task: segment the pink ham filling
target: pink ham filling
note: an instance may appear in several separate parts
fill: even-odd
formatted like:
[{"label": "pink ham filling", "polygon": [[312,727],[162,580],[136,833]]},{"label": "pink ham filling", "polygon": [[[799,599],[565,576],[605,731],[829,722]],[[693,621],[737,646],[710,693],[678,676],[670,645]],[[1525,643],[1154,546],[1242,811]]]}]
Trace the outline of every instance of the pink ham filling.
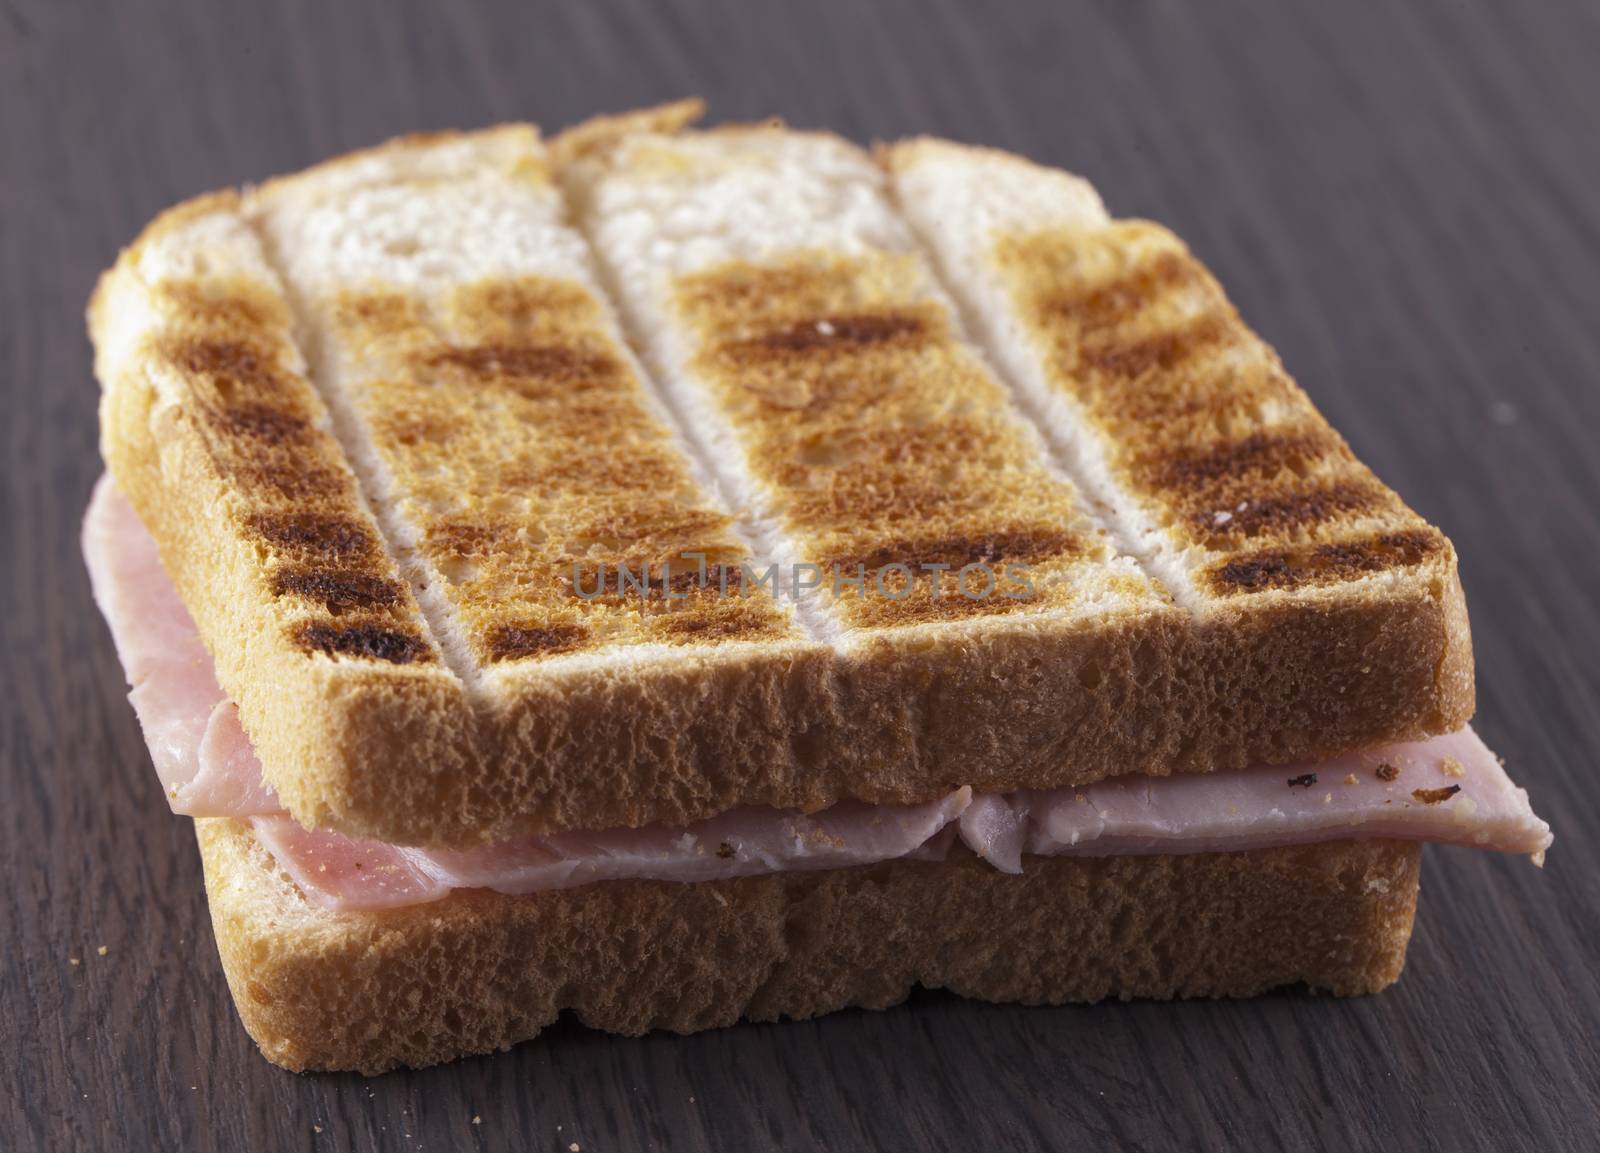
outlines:
[{"label": "pink ham filling", "polygon": [[285,813],[251,818],[258,837],[297,884],[322,905],[338,909],[395,907],[435,900],[458,888],[487,888],[511,895],[574,887],[604,880],[639,879],[690,882],[779,872],[840,868],[897,858],[944,859],[957,818],[970,801],[970,789],[962,788],[939,800],[919,805],[882,807],[846,801],[812,815],[746,807],[682,828],[654,825],[643,828],[531,836],[481,848],[454,851],[428,850],[356,840],[325,830],[308,831]]},{"label": "pink ham filling", "polygon": [[1305,765],[1174,777],[1128,776],[1074,789],[973,796],[967,787],[921,805],[877,806],[845,801],[816,814],[744,807],[680,829],[662,826],[524,837],[489,847],[455,851],[421,850],[304,829],[282,811],[232,706],[215,679],[212,661],[140,521],[106,478],[101,479],[85,519],[84,548],[97,601],[109,624],[155,766],[174,811],[191,816],[247,817],[279,865],[314,901],[333,909],[371,909],[430,902],[457,888],[487,888],[515,895],[615,879],[697,881],[801,869],[830,869],[907,857],[942,860],[955,836],[998,869],[1020,873],[1024,854],[1190,853],[1274,846],[1360,836],[1409,837],[1541,856],[1551,832],[1472,730]]},{"label": "pink ham filling", "polygon": [[196,816],[246,816],[277,811],[281,808],[239,723],[236,710],[216,681],[213,663],[188,612],[161,565],[154,541],[106,475],[96,485],[83,528],[83,546],[96,602],[107,621],[126,676],[132,687],[130,694],[158,775],[174,812]]},{"label": "pink ham filling", "polygon": [[1447,735],[1342,756],[1315,764],[1258,767],[1236,772],[1165,777],[1128,776],[1079,788],[978,796],[959,818],[962,840],[1000,869],[1017,874],[1023,855],[1184,853],[1251,849],[1358,836],[1426,840],[1538,855],[1552,842],[1549,827],[1532,812],[1526,792],[1512,783],[1494,755],[1470,727]]}]

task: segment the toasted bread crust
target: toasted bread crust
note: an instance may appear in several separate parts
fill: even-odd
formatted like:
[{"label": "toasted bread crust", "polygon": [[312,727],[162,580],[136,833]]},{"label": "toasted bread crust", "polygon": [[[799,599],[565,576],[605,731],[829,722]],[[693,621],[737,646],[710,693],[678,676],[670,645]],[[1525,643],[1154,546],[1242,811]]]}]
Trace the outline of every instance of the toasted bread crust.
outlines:
[{"label": "toasted bread crust", "polygon": [[[282,285],[259,251],[243,280],[219,260],[209,228],[236,226],[248,213],[235,193],[215,193],[160,216],[103,279],[89,310],[102,383],[102,449],[117,483],[151,531],[279,795],[300,821],[397,842],[439,845],[491,840],[522,828],[590,828],[697,820],[742,803],[814,809],[848,796],[876,802],[924,800],[960,782],[993,791],[1080,783],[1119,773],[1197,771],[1303,759],[1458,728],[1473,713],[1472,662],[1465,608],[1448,540],[1430,535],[1425,557],[1394,579],[1280,584],[1289,559],[1236,574],[1265,587],[1221,598],[1200,616],[1175,605],[1125,557],[1121,563],[1147,590],[1032,614],[930,614],[856,620],[845,642],[735,613],[700,630],[606,648],[588,646],[587,618],[541,600],[509,630],[485,627],[469,659],[508,669],[490,700],[469,691],[371,506],[304,370]],[[405,139],[266,186],[257,196],[325,198],[396,178],[443,182],[473,169],[478,144],[521,180],[549,180],[529,127],[509,125],[486,133]],[[1032,549],[1067,573],[1091,571],[1106,543],[1062,514],[1028,520],[1020,510],[1004,535],[962,529],[927,539],[830,532],[839,560],[904,546],[942,557]],[[569,362],[527,361],[503,348],[492,357],[435,348],[470,388],[511,389],[561,376]],[[558,143],[557,162],[596,163],[636,130],[677,130],[689,112],[682,109]],[[833,311],[820,314],[866,364],[933,330],[858,325]],[[797,312],[758,350],[722,350],[735,358],[771,354],[790,380],[818,371]],[[272,345],[271,361],[173,356],[172,336]],[[439,536],[442,562],[476,566],[475,536]],[[756,126],[729,135],[761,143],[776,129]],[[391,427],[395,445],[418,430]]]},{"label": "toasted bread crust", "polygon": [[[1382,585],[1405,585],[1411,599],[1432,595],[1454,579],[1455,559],[1447,541],[1365,468],[1284,369],[1274,351],[1244,323],[1215,279],[1173,234],[1152,222],[1110,219],[1091,190],[1067,175],[981,149],[921,138],[878,150],[899,202],[931,247],[996,361],[1004,366],[1057,449],[1071,458],[1086,487],[1107,503],[1109,519],[1182,605],[1202,618],[1226,606],[1248,613],[1285,596],[1326,587],[1357,596]],[[977,199],[974,211],[954,219],[952,207]]]},{"label": "toasted bread crust", "polygon": [[1298,982],[1343,996],[1378,991],[1399,978],[1413,922],[1421,847],[1396,841],[1349,842],[1228,854],[1093,859],[1028,858],[1022,876],[1001,874],[973,857],[703,883],[616,882],[519,898],[466,890],[434,904],[376,914],[333,914],[309,905],[241,822],[198,821],[213,927],[242,1022],[270,1061],[291,1069],[352,1069],[371,1074],[399,1065],[420,1066],[502,1048],[533,1036],[567,1009],[589,1026],[632,1035],[655,1029],[688,1032],[750,1019],[806,1018],[850,1006],[889,1008],[919,985],[992,1001],[1056,1004],[1117,998],[1236,997]]}]

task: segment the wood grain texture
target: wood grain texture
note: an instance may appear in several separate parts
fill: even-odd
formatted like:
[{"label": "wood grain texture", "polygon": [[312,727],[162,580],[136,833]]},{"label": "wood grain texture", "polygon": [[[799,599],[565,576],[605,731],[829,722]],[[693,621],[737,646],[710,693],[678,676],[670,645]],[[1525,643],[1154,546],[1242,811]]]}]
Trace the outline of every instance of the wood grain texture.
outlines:
[{"label": "wood grain texture", "polygon": [[[531,8],[507,3],[227,5],[0,1],[0,557],[0,1148],[542,1149],[971,1148],[1591,1148],[1600,1083],[1600,790],[1592,787],[1600,745],[1600,453],[1600,200],[1593,113],[1600,104],[1600,12],[1584,5],[1175,3],[967,5],[954,0],[771,4],[707,0],[667,7],[640,0]],[[927,994],[888,1014],[847,1013],[815,1022],[623,1041],[566,1024],[507,1055],[378,1079],[290,1076],[265,1064],[236,1022],[211,939],[193,836],[165,807],[76,552],[77,519],[97,470],[93,384],[80,314],[94,277],[157,209],[201,190],[283,171],[406,130],[530,117],[549,125],[695,91],[719,117],[784,116],[868,139],[924,130],[1016,149],[1090,175],[1117,212],[1159,218],[1185,236],[1364,459],[1458,544],[1475,627],[1482,727],[1557,831],[1548,869],[1464,851],[1430,850],[1408,974],[1382,997],[1345,1002],[1288,994],[1245,1003],[1014,1010]]]}]

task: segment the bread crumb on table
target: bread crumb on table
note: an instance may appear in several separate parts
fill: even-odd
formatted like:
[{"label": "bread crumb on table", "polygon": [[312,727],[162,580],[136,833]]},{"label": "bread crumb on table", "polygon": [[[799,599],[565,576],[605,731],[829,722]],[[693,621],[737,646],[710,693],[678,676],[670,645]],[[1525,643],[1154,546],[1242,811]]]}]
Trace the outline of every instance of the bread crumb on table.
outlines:
[{"label": "bread crumb on table", "polygon": [[97,955],[102,956],[106,956],[108,953],[108,947],[105,945],[100,945],[97,949]]}]

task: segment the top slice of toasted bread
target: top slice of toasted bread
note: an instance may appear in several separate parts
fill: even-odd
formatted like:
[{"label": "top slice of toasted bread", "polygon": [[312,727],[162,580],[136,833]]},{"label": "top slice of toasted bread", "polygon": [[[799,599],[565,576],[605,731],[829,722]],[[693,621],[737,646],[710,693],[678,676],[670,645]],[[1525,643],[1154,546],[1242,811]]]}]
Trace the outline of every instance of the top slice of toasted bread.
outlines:
[{"label": "top slice of toasted bread", "polygon": [[[408,843],[489,840],[521,827],[576,828],[691,820],[743,803],[815,808],[838,799],[920,800],[958,782],[998,790],[1314,756],[1455,727],[1471,716],[1471,652],[1451,547],[1362,469],[1175,240],[1149,226],[1109,223],[1088,188],[1058,173],[1017,182],[1004,229],[991,226],[993,196],[954,159],[924,180],[926,143],[889,153],[889,172],[840,139],[764,126],[693,133],[680,107],[582,126],[547,151],[529,126],[408,138],[239,193],[205,197],[160,216],[105,276],[90,308],[107,464],[154,535],[278,794],[301,821]],[[1180,299],[1140,312],[1116,285],[1152,261]],[[1171,367],[1203,347],[1209,375]]]},{"label": "top slice of toasted bread", "polygon": [[1111,219],[1087,183],[1014,157],[937,140],[913,140],[882,150],[900,204],[957,288],[989,352],[1008,372],[1054,446],[1067,456],[1146,565],[1182,604],[1202,614],[1245,610],[1320,588],[1380,590],[1419,583],[1441,585],[1454,578],[1450,545],[1364,467],[1286,373],[1274,352],[1243,323],[1215,280],[1172,233],[1148,221]]}]

